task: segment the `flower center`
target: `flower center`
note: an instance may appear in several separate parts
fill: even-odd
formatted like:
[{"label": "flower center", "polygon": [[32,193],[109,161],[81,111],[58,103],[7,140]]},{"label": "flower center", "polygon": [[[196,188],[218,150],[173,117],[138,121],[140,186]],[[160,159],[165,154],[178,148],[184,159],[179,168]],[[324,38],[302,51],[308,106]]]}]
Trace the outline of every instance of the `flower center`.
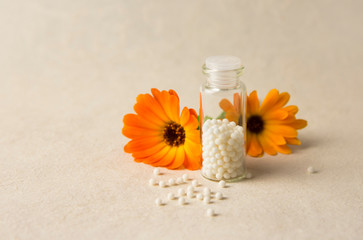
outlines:
[{"label": "flower center", "polygon": [[258,134],[259,133],[263,131],[264,127],[264,122],[261,117],[262,116],[254,115],[250,117],[249,118],[247,121],[247,128],[250,132]]},{"label": "flower center", "polygon": [[185,131],[183,127],[179,124],[174,122],[169,122],[165,127],[163,131],[163,136],[164,140],[168,145],[173,146],[178,146],[185,143]]}]

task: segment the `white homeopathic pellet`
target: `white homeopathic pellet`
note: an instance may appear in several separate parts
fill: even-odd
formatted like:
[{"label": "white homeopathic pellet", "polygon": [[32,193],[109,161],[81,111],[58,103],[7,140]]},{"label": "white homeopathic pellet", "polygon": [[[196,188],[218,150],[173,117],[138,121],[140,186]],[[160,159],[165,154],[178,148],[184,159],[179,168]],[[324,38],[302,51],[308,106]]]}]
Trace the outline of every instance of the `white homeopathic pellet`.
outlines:
[{"label": "white homeopathic pellet", "polygon": [[175,199],[175,197],[174,193],[168,193],[168,199],[171,200]]},{"label": "white homeopathic pellet", "polygon": [[179,189],[178,190],[178,196],[184,196],[185,194],[185,190],[181,188]]},{"label": "white homeopathic pellet", "polygon": [[183,183],[183,179],[180,177],[179,176],[176,180],[176,184],[180,184]]},{"label": "white homeopathic pellet", "polygon": [[189,198],[193,198],[194,197],[194,193],[190,191],[187,192],[187,197]]},{"label": "white homeopathic pellet", "polygon": [[183,205],[187,202],[186,201],[184,197],[180,197],[178,200],[179,205]]},{"label": "white homeopathic pellet", "polygon": [[169,185],[171,186],[175,185],[175,180],[171,178],[171,179],[168,180]]},{"label": "white homeopathic pellet", "polygon": [[187,192],[194,192],[194,187],[192,186],[188,186],[187,188]]},{"label": "white homeopathic pellet", "polygon": [[223,194],[221,192],[217,192],[215,195],[216,199],[222,200],[221,199],[223,198]]},{"label": "white homeopathic pellet", "polygon": [[220,180],[222,181],[219,181],[218,185],[222,188],[224,188],[226,186],[226,182],[224,180]]},{"label": "white homeopathic pellet", "polygon": [[188,181],[189,177],[188,174],[184,174],[183,173],[182,178],[184,182]]},{"label": "white homeopathic pellet", "polygon": [[155,176],[160,175],[160,169],[159,168],[155,168],[153,171],[153,173]]},{"label": "white homeopathic pellet", "polygon": [[198,199],[199,200],[203,200],[203,194],[199,193],[196,195],[197,200]]},{"label": "white homeopathic pellet", "polygon": [[310,166],[307,168],[307,172],[310,174],[312,174],[316,173],[316,170],[312,167],[314,166]]},{"label": "white homeopathic pellet", "polygon": [[219,120],[213,119],[209,119],[204,122],[202,140],[203,144],[202,148],[203,152],[203,160],[202,175],[208,178],[216,180],[221,180],[223,179],[228,180],[234,178],[243,176],[244,172],[244,139],[243,128],[233,122],[229,122],[227,119]]},{"label": "white homeopathic pellet", "polygon": [[149,181],[149,185],[152,186],[156,185],[156,180],[153,178],[152,177]]},{"label": "white homeopathic pellet", "polygon": [[192,183],[193,188],[194,187],[198,187],[199,184],[197,180],[193,180]]},{"label": "white homeopathic pellet", "polygon": [[210,202],[210,196],[204,196],[203,200],[204,204],[209,204]]},{"label": "white homeopathic pellet", "polygon": [[160,182],[159,180],[159,187],[164,187],[162,188],[166,187],[166,185],[165,181],[161,180]]},{"label": "white homeopathic pellet", "polygon": [[211,193],[211,189],[207,187],[205,187],[203,191],[205,195],[210,195]]},{"label": "white homeopathic pellet", "polygon": [[161,206],[163,203],[161,199],[160,198],[156,198],[155,200],[155,204],[158,206]]},{"label": "white homeopathic pellet", "polygon": [[207,216],[209,217],[213,217],[215,214],[213,209],[209,208],[208,210],[207,208]]}]

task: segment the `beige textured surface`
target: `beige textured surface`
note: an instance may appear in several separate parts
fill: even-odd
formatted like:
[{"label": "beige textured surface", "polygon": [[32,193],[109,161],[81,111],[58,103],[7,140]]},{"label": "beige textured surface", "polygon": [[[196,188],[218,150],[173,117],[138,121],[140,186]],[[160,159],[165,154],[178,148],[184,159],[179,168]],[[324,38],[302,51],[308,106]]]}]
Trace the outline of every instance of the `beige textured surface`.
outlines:
[{"label": "beige textured surface", "polygon": [[[120,1],[116,0],[12,1],[0,0],[0,239],[361,239],[363,232],[363,195],[362,124],[363,56],[362,1],[229,1]],[[272,88],[290,92],[292,96],[290,103],[299,105],[299,117],[309,120],[309,126],[299,134],[303,146],[294,149],[294,155],[248,159],[248,166],[255,175],[254,179],[234,184],[223,190],[228,199],[210,205],[220,214],[213,219],[205,217],[205,206],[196,202],[179,208],[174,202],[157,209],[153,199],[177,188],[151,188],[146,184],[152,173],[151,167],[133,162],[129,155],[122,152],[127,139],[121,136],[122,116],[131,111],[137,94],[149,91],[151,87],[176,90],[180,94],[182,106],[198,107],[198,87],[202,79],[201,66],[205,57],[217,54],[231,54],[241,57],[246,68],[244,80],[249,90],[256,89],[262,97]],[[202,180],[198,172],[189,172],[193,177],[215,189],[215,184]],[[179,177],[184,171],[168,172],[159,178]],[[306,169],[310,164],[318,169],[319,174],[307,175]]]}]

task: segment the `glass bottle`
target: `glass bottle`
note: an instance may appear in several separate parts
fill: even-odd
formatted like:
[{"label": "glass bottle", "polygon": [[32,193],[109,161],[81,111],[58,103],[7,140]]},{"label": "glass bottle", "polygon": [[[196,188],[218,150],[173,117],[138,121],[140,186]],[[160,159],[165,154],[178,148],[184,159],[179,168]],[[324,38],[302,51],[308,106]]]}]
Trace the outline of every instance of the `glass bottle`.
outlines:
[{"label": "glass bottle", "polygon": [[203,72],[206,76],[206,80],[202,85],[200,91],[200,120],[203,155],[203,163],[201,171],[202,176],[210,180],[218,181],[223,180],[231,182],[241,180],[245,175],[245,136],[246,123],[245,119],[246,111],[246,87],[239,79],[242,73],[243,67],[239,58],[231,56],[213,56],[207,58],[203,68]]}]

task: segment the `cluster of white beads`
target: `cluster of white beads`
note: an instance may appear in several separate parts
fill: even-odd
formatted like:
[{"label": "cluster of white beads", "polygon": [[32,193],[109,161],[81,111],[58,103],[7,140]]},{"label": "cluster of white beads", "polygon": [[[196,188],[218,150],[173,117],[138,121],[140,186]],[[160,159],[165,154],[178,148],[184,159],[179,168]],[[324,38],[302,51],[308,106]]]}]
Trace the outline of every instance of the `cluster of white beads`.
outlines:
[{"label": "cluster of white beads", "polygon": [[[203,184],[192,178],[186,173],[181,176],[175,179],[169,177],[168,181],[160,179],[159,181],[154,178],[149,179],[149,185],[154,186],[158,186],[162,188],[176,186],[180,184],[189,184],[184,188],[178,188],[176,192],[168,192],[165,199],[159,197],[155,199],[155,206],[166,206],[170,202],[174,201],[181,206],[191,204],[194,200],[192,199],[198,200],[206,205],[212,204],[216,201],[226,199],[220,191],[213,192],[211,188],[207,187],[202,188]],[[206,210],[206,215],[210,217],[218,216],[211,207]],[[159,168],[155,168],[153,172],[154,176],[164,175]],[[226,182],[222,179],[218,184],[219,187],[222,188],[226,187]]]},{"label": "cluster of white beads", "polygon": [[203,145],[203,161],[202,174],[208,178],[217,180],[226,179],[226,180],[238,177],[244,175],[244,141],[243,128],[237,125],[233,122],[230,122],[226,119],[220,120],[212,119],[204,122],[202,139]]}]

